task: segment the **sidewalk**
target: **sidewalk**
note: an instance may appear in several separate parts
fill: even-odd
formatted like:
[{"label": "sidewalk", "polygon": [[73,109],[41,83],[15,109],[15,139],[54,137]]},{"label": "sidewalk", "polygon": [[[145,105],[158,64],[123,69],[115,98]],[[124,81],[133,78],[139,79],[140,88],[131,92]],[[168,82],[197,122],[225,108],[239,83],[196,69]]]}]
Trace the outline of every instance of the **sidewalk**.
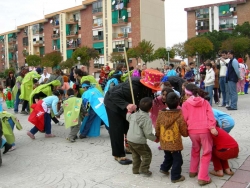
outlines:
[{"label": "sidewalk", "polygon": [[[23,126],[23,130],[19,131],[15,129],[16,141],[17,149],[2,156],[3,160],[3,164],[0,168],[0,188],[74,188],[154,188],[158,187],[179,188],[193,188],[200,187],[197,182],[197,178],[188,178],[191,146],[190,138],[183,138],[184,151],[182,151],[183,157],[183,165],[182,170],[186,180],[180,183],[171,183],[170,177],[162,174],[158,171],[164,158],[164,152],[158,150],[158,144],[148,141],[148,143],[152,151],[153,155],[152,161],[150,169],[153,173],[152,177],[147,178],[137,175],[132,175],[132,165],[124,166],[117,163],[112,156],[109,135],[105,127],[101,126],[101,136],[97,138],[78,139],[75,143],[70,143],[65,139],[69,131],[60,126],[52,125],[52,133],[57,136],[54,138],[44,138],[44,134],[38,132],[35,140],[31,140],[25,133],[33,127],[28,121],[28,116],[17,114],[17,117]],[[216,188],[220,187],[227,188],[246,188],[250,181],[250,150],[249,152],[250,144],[249,140],[250,138],[249,107],[250,95],[239,96],[239,106],[237,111],[228,111],[224,108],[217,108],[232,115],[235,120],[236,124],[230,133],[238,142],[240,147],[240,152],[238,158],[230,160],[230,165],[235,174],[233,177],[226,175],[220,178],[211,175],[212,183],[205,187]],[[212,162],[209,169],[212,170]],[[131,155],[126,156],[131,159]],[[7,111],[13,112],[11,109]]]}]

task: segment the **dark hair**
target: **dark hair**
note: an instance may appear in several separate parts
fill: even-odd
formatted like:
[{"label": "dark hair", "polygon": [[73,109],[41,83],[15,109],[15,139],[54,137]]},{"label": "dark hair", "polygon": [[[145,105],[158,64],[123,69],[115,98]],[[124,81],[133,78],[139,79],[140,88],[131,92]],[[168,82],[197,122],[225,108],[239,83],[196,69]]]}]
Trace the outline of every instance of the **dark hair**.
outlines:
[{"label": "dark hair", "polygon": [[235,54],[233,50],[229,50],[228,53],[234,55]]},{"label": "dark hair", "polygon": [[220,52],[222,53],[220,54],[227,54],[229,52],[225,50],[224,50]]},{"label": "dark hair", "polygon": [[166,99],[166,103],[169,109],[176,109],[178,106],[179,102],[179,98],[176,94],[175,92],[170,92],[169,94],[168,92]]},{"label": "dark hair", "polygon": [[83,76],[83,72],[79,69],[76,69],[75,68],[74,73],[81,77]]},{"label": "dark hair", "polygon": [[173,69],[174,65],[175,64],[169,64],[169,67],[170,65]]},{"label": "dark hair", "polygon": [[63,93],[65,92],[61,89],[57,89],[59,90],[54,90],[53,93],[53,95],[58,96],[65,94]]},{"label": "dark hair", "polygon": [[208,94],[208,93],[197,87],[195,84],[189,83],[186,87],[187,90],[193,92],[191,93],[195,96],[199,96],[203,98],[205,98]]},{"label": "dark hair", "polygon": [[149,111],[152,107],[152,98],[148,97],[145,97],[141,99],[139,104],[139,108],[143,111],[145,112],[149,112]]},{"label": "dark hair", "polygon": [[167,94],[171,92],[175,92],[174,91],[171,87],[166,87],[162,89],[161,93],[165,92],[166,90]]},{"label": "dark hair", "polygon": [[164,85],[164,87],[172,87],[171,83],[168,81],[167,81],[163,83]]},{"label": "dark hair", "polygon": [[206,66],[212,67],[212,63],[210,62],[206,62],[205,65]]},{"label": "dark hair", "polygon": [[116,70],[120,70],[121,71],[124,66],[124,64],[120,63],[118,65],[117,63]]},{"label": "dark hair", "polygon": [[89,82],[91,81],[86,80],[81,84],[85,84],[89,85],[89,86],[85,88],[89,88],[91,83]]},{"label": "dark hair", "polygon": [[67,91],[67,95],[69,96],[74,95],[74,90],[71,88],[70,87]]},{"label": "dark hair", "polygon": [[190,65],[194,65],[194,62],[190,62],[189,65],[190,67]]}]

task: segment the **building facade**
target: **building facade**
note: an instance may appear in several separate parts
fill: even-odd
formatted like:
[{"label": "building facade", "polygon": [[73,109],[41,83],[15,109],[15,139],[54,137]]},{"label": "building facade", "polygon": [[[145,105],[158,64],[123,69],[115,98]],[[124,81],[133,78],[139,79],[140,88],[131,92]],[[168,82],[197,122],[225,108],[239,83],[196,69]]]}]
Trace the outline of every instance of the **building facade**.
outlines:
[{"label": "building facade", "polygon": [[[84,0],[82,5],[59,11],[45,15],[44,19],[21,25],[17,27],[17,30],[0,34],[0,49],[1,61],[0,70],[5,68],[22,66],[25,62],[25,56],[33,54],[38,55],[42,57],[46,54],[55,51],[59,51],[62,55],[64,61],[72,57],[73,52],[79,47],[86,46],[96,49],[100,55],[99,60],[92,62],[90,68],[90,73],[94,73],[108,62],[110,67],[113,67],[113,63],[110,62],[110,53],[115,52],[124,53],[124,47],[127,49],[134,47],[143,39],[150,41],[154,44],[154,48],[165,47],[165,24],[164,1],[152,0]],[[160,67],[159,61],[155,61],[149,65],[153,67]],[[132,59],[131,66],[135,66],[136,61]]]}]

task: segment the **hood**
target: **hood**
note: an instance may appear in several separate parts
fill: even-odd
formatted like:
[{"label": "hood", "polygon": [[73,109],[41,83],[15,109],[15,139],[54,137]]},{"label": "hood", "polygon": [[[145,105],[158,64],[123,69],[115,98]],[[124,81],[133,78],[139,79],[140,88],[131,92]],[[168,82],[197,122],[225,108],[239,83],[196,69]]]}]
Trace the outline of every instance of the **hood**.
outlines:
[{"label": "hood", "polygon": [[173,125],[176,121],[182,114],[181,110],[177,109],[175,110],[166,110],[165,112],[167,113],[165,117],[167,118],[163,118],[166,120],[164,120],[166,128],[167,128]]},{"label": "hood", "polygon": [[197,106],[196,107],[204,105],[203,104],[205,99],[204,99],[200,97],[196,97],[193,96],[189,97],[187,101],[185,102],[187,102],[193,106]]}]

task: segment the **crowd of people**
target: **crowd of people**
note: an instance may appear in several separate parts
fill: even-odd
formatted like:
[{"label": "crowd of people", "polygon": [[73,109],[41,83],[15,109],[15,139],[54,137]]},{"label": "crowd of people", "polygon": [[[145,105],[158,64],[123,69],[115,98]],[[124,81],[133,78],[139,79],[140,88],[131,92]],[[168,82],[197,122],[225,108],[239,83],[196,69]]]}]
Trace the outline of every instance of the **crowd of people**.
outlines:
[{"label": "crowd of people", "polygon": [[[84,139],[88,137],[96,137],[100,135],[100,126],[104,125],[109,133],[111,144],[112,155],[117,162],[122,165],[133,164],[132,173],[147,176],[151,176],[150,165],[153,156],[151,150],[147,143],[147,139],[160,144],[159,149],[164,151],[164,159],[160,167],[160,172],[166,175],[171,174],[171,179],[173,183],[184,181],[185,177],[181,173],[183,161],[181,152],[183,148],[181,136],[190,137],[192,143],[189,175],[192,179],[197,176],[199,185],[206,185],[212,181],[209,175],[209,164],[212,159],[214,167],[210,174],[221,177],[225,174],[234,175],[228,163],[228,159],[236,158],[239,152],[238,143],[228,134],[235,124],[232,117],[222,111],[212,108],[213,98],[218,106],[226,106],[230,110],[237,110],[237,101],[234,88],[238,84],[240,90],[237,94],[242,94],[242,89],[243,82],[237,83],[244,78],[248,79],[247,67],[242,75],[241,68],[238,64],[243,58],[236,60],[232,51],[228,52],[223,51],[221,57],[216,61],[208,60],[202,64],[198,70],[192,62],[187,65],[183,61],[175,70],[173,63],[161,70],[149,69],[144,64],[141,69],[137,66],[128,70],[123,64],[118,64],[114,70],[107,65],[102,67],[98,81],[82,69],[72,68],[69,76],[64,75],[61,70],[56,70],[53,74],[49,74],[45,68],[39,68],[29,71],[26,66],[22,68],[17,78],[13,77],[13,73],[9,72],[9,79],[6,83],[7,91],[2,97],[6,102],[7,108],[14,108],[14,113],[18,113],[20,100],[22,100],[21,114],[28,115],[28,120],[35,126],[26,133],[32,140],[38,132],[45,133],[45,138],[56,137],[51,132],[51,120],[58,125],[64,125],[71,130],[67,138],[69,142],[75,142],[77,138]],[[0,137],[5,136],[1,140],[0,146],[4,149],[4,153],[15,149],[15,141],[13,131],[15,124],[18,129],[23,128],[12,113],[3,111],[1,115]],[[219,105],[220,91],[224,101]],[[132,154],[132,160],[127,158],[125,154]],[[63,113],[64,123],[58,120]],[[6,101],[14,101],[12,106]],[[131,75],[131,81],[127,78]]]}]

